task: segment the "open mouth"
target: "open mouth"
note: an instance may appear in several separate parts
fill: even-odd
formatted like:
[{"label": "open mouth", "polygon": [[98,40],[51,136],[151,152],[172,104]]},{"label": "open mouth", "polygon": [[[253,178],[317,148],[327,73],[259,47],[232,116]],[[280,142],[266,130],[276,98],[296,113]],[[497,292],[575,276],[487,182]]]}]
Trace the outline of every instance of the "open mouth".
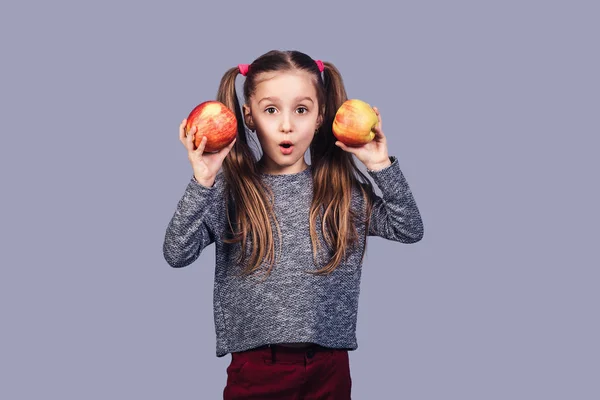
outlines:
[{"label": "open mouth", "polygon": [[284,155],[290,155],[293,150],[293,143],[289,141],[284,141],[279,144],[281,150]]}]

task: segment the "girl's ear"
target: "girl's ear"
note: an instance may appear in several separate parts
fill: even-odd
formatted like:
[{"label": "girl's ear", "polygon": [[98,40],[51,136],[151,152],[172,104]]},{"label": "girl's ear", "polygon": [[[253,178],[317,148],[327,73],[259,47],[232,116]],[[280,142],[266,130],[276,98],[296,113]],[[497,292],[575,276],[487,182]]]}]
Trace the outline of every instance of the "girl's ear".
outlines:
[{"label": "girl's ear", "polygon": [[326,109],[324,105],[322,107],[321,105],[320,113],[317,119],[317,128],[320,128],[323,122],[324,117]]},{"label": "girl's ear", "polygon": [[248,105],[244,104],[243,107],[244,116],[244,120],[248,128],[254,131],[256,129],[255,128],[250,108]]}]

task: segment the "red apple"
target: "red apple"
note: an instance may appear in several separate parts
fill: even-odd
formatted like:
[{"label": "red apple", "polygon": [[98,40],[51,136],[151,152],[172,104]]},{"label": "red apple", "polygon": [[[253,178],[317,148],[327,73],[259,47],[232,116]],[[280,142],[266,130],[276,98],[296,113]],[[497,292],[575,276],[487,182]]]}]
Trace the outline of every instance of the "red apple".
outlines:
[{"label": "red apple", "polygon": [[354,147],[361,146],[373,140],[375,136],[374,128],[378,123],[378,119],[377,115],[371,106],[367,103],[361,100],[355,99],[349,99],[342,104],[336,113],[332,128],[334,136],[345,145]]},{"label": "red apple", "polygon": [[217,152],[231,143],[237,134],[237,120],[234,112],[222,103],[217,101],[206,101],[195,107],[189,114],[185,128],[186,135],[193,126],[197,127],[194,139],[194,143],[197,148],[200,143],[203,136],[207,136],[207,141],[205,147],[204,152]]}]

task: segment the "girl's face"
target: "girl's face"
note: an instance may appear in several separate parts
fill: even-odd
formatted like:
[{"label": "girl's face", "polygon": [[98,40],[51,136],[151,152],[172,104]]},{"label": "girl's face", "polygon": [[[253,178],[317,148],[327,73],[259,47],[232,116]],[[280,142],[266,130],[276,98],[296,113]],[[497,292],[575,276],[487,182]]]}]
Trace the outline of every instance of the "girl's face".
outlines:
[{"label": "girl's face", "polygon": [[254,94],[250,99],[250,105],[244,105],[245,124],[251,129],[256,130],[257,136],[263,151],[261,162],[264,167],[262,172],[273,174],[291,174],[303,171],[307,166],[304,156],[314,136],[316,130],[322,122],[317,101],[317,94],[310,74],[303,71],[288,71],[284,72],[265,73],[258,77],[260,82],[257,86]]}]

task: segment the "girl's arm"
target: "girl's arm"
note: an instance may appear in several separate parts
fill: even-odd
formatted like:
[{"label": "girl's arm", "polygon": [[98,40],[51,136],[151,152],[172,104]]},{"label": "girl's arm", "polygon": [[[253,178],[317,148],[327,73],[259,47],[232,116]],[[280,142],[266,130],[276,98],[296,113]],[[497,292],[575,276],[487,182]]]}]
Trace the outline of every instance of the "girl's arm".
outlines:
[{"label": "girl's arm", "polygon": [[204,248],[214,242],[214,223],[219,213],[219,206],[221,202],[221,180],[217,179],[212,187],[202,186],[193,176],[184,193],[166,230],[163,247],[163,255],[168,264],[174,267],[185,267],[196,260]]},{"label": "girl's arm", "polygon": [[389,156],[386,137],[383,132],[381,115],[377,107],[372,107],[378,118],[378,124],[372,129],[375,133],[373,140],[359,147],[349,147],[337,140],[336,145],[348,152],[353,154],[367,167],[367,171],[382,192],[383,197],[381,198],[373,194],[373,206],[368,235],[381,237],[405,243],[415,243],[423,238],[423,223],[418,209],[408,184],[400,169],[397,158]]},{"label": "girl's arm", "polygon": [[404,243],[415,243],[422,239],[424,231],[422,219],[418,208],[409,186],[400,168],[397,157],[390,157],[391,165],[377,171],[367,170],[370,175],[382,192],[382,197],[373,194],[373,206],[368,235],[377,236]]}]

